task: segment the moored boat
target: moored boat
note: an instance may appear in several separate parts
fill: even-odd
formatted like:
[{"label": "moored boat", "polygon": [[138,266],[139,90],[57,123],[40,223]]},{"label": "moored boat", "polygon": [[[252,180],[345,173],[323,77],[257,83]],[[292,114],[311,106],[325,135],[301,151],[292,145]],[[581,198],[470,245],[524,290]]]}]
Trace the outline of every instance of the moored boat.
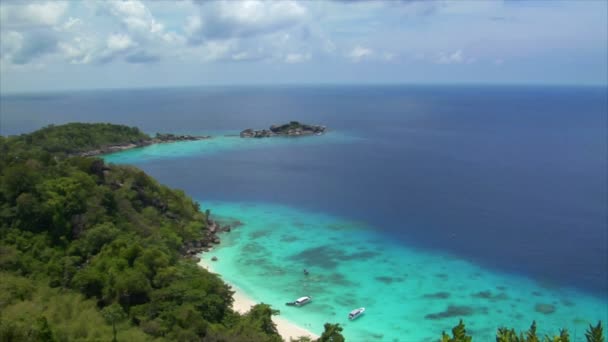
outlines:
[{"label": "moored boat", "polygon": [[349,320],[353,320],[359,317],[365,312],[365,308],[363,307],[356,309],[351,311],[348,316]]},{"label": "moored boat", "polygon": [[303,296],[305,297],[301,297],[292,302],[287,302],[286,305],[291,306],[302,306],[311,302],[312,301],[312,297],[308,296]]}]

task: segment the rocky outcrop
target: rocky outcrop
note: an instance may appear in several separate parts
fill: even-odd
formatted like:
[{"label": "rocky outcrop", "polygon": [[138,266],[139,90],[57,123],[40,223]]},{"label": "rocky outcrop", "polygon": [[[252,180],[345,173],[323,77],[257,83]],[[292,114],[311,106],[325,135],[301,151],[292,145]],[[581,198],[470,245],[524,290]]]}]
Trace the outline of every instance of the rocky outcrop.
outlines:
[{"label": "rocky outcrop", "polygon": [[280,125],[273,125],[268,129],[255,130],[250,128],[243,130],[240,134],[240,138],[260,138],[278,136],[288,136],[292,137],[312,135],[321,135],[326,132],[326,126],[303,124],[297,121],[292,121],[288,123]]},{"label": "rocky outcrop", "polygon": [[165,134],[157,133],[155,137],[150,139],[125,144],[104,146],[94,150],[74,154],[74,155],[84,157],[96,156],[140,147],[143,147],[155,144],[176,142],[183,141],[193,141],[206,139],[210,139],[212,136],[201,136],[183,135]]},{"label": "rocky outcrop", "polygon": [[207,215],[207,229],[203,233],[199,239],[188,243],[183,246],[183,254],[194,259],[198,259],[197,255],[203,252],[208,252],[213,246],[222,243],[218,234],[229,232],[243,223],[236,221],[236,225],[233,222],[223,223],[213,220]]},{"label": "rocky outcrop", "polygon": [[207,139],[211,138],[211,136],[201,136],[183,135],[165,134],[157,133],[155,137],[152,139],[152,143],[162,143],[182,141],[193,141]]}]

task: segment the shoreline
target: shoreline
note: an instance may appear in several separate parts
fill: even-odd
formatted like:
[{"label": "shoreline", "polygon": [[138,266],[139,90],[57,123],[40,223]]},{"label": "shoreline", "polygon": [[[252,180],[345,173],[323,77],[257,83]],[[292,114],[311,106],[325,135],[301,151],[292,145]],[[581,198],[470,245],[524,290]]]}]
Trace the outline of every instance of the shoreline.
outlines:
[{"label": "shoreline", "polygon": [[103,146],[97,149],[83,152],[73,153],[72,156],[91,157],[110,154],[138,148],[141,148],[153,145],[173,143],[180,142],[205,140],[212,139],[212,136],[200,136],[182,135],[162,134],[162,135],[154,137],[148,140],[115,145]]},{"label": "shoreline", "polygon": [[[314,340],[318,339],[320,336],[315,334],[308,330],[278,315],[271,317],[276,326],[278,332],[285,342],[289,342],[291,338],[297,338],[301,336],[309,337]],[[234,300],[233,305],[233,310],[241,314],[246,313],[250,308],[259,303],[249,296],[240,288],[222,278],[223,281],[230,286],[234,292],[233,297]],[[212,273],[216,273],[210,261],[200,257],[200,261],[196,264]],[[204,254],[210,254],[208,252]]]}]

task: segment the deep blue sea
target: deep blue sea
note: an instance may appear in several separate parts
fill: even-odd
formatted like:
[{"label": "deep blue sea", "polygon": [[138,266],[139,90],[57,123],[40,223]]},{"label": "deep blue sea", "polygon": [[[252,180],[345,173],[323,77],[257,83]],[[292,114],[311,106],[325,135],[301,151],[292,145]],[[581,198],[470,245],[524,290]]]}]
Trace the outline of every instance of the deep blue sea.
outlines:
[{"label": "deep blue sea", "polygon": [[[259,203],[280,205],[310,213],[321,213],[361,223],[391,242],[431,253],[451,255],[479,267],[536,282],[544,288],[570,288],[606,300],[608,293],[608,205],[607,160],[608,96],[606,87],[476,86],[271,86],[263,87],[217,87],[96,91],[11,95],[0,97],[0,135],[25,133],[52,123],[103,121],[137,126],[147,132],[198,133],[219,136],[213,148],[204,151],[192,145],[170,151],[152,150],[145,159],[142,155],[130,160],[163,183],[181,189],[196,199],[221,203]],[[327,136],[298,141],[251,142],[222,136],[246,128],[261,128],[291,120],[327,125],[331,130]]]}]

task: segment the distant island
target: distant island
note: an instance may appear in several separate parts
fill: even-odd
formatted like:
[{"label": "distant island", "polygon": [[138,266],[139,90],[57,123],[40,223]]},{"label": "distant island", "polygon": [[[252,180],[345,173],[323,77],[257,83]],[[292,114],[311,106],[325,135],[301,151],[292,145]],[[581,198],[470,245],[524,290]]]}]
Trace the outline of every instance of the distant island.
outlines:
[{"label": "distant island", "polygon": [[17,140],[50,153],[61,155],[88,157],[156,144],[183,141],[192,141],[212,138],[208,136],[202,136],[167,134],[158,133],[153,137],[142,132],[139,128],[107,123],[69,123],[61,125],[50,125],[31,133],[21,135],[14,138]]},{"label": "distant island", "polygon": [[273,125],[268,129],[255,130],[250,128],[244,130],[240,132],[240,138],[260,138],[278,136],[288,136],[292,137],[312,135],[322,135],[326,130],[326,126],[303,124],[297,121],[290,121],[289,123],[278,125]]}]

